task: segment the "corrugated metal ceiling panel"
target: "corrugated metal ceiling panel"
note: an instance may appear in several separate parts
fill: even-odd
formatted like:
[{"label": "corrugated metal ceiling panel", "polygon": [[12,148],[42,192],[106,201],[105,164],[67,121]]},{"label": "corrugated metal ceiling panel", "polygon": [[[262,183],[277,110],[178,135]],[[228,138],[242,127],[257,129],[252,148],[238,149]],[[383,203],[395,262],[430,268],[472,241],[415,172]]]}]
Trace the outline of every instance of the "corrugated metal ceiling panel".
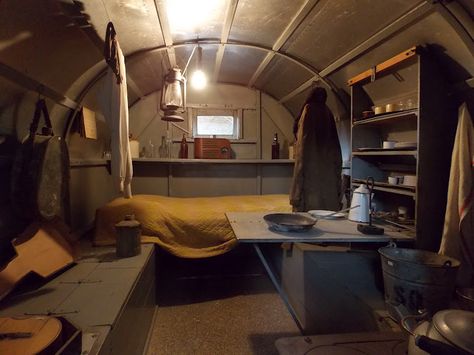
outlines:
[{"label": "corrugated metal ceiling panel", "polygon": [[448,80],[454,83],[464,80],[474,75],[474,61],[467,61],[462,58],[473,58],[467,47],[458,39],[457,34],[439,13],[434,13],[405,30],[367,53],[362,57],[355,60],[351,63],[332,74],[328,77],[338,86],[348,91],[346,83],[348,79],[368,69],[370,66],[375,65],[417,44],[424,45],[424,44],[437,43],[431,47],[435,53],[445,72],[443,73]]},{"label": "corrugated metal ceiling panel", "polygon": [[[208,80],[211,80],[214,71],[215,61],[217,49],[217,45],[211,44],[202,44],[202,58],[201,67],[202,71],[207,75]],[[197,45],[193,44],[189,44],[191,45],[181,46],[176,48],[176,57],[178,65],[183,72],[188,61],[193,49]],[[197,52],[195,52],[189,64],[186,74],[188,81],[193,71],[197,66]]]},{"label": "corrugated metal ceiling panel", "polygon": [[321,70],[356,46],[387,25],[421,1],[417,0],[395,0],[389,1],[367,0],[340,0],[336,1],[324,0],[318,3],[308,18],[303,22],[301,31],[292,36],[283,48],[284,51],[307,62],[315,68]]},{"label": "corrugated metal ceiling panel", "polygon": [[181,42],[192,39],[201,38],[220,38],[222,31],[225,18],[226,10],[229,0],[208,0],[204,2],[193,0],[166,0],[164,4],[167,14],[173,42]]},{"label": "corrugated metal ceiling panel", "polygon": [[151,52],[134,59],[127,62],[127,76],[131,77],[142,93],[146,95],[154,91],[159,90],[162,86],[164,73],[163,69],[167,71],[167,61],[163,56],[167,54],[164,50],[159,52]]},{"label": "corrugated metal ceiling panel", "polygon": [[154,0],[123,0],[113,1],[91,0],[80,0],[84,7],[83,13],[91,18],[90,20],[101,39],[105,39],[105,33],[107,22],[112,21],[117,32],[117,34],[122,50],[126,55],[142,49],[160,46],[164,44],[160,25],[155,7]]},{"label": "corrugated metal ceiling panel", "polygon": [[306,99],[310,92],[311,88],[308,88],[308,89],[296,95],[286,102],[284,104],[285,107],[290,111],[293,116],[293,117],[297,117],[299,114]]},{"label": "corrugated metal ceiling panel", "polygon": [[277,99],[280,99],[312,77],[312,73],[308,70],[293,62],[281,56],[276,55],[272,60],[258,79],[256,83],[256,87],[268,93]]},{"label": "corrugated metal ceiling panel", "polygon": [[101,52],[93,44],[90,40],[64,13],[60,4],[56,2],[46,1],[40,6],[34,1],[10,1],[0,1],[0,61],[59,92],[66,92],[68,88],[80,75],[86,71],[102,58]]},{"label": "corrugated metal ceiling panel", "polygon": [[261,62],[266,55],[266,51],[255,48],[232,45],[226,45],[223,59],[218,81],[221,82],[247,85],[250,79]]},{"label": "corrugated metal ceiling panel", "polygon": [[259,1],[249,0],[240,0],[238,5],[232,28],[230,34],[230,39],[248,43],[252,43],[271,48],[277,39],[301,6],[304,0],[263,0]]}]

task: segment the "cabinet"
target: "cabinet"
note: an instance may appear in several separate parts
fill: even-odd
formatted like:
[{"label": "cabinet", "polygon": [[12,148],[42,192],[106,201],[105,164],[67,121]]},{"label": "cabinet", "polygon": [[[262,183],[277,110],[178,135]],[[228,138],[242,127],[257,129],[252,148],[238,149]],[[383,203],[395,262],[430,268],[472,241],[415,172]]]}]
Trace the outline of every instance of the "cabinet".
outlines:
[{"label": "cabinet", "polygon": [[[447,99],[447,89],[441,74],[429,51],[421,47],[414,47],[350,79],[348,83],[351,87],[351,147],[352,151],[351,172],[351,182],[353,187],[357,187],[369,176],[374,177],[375,183],[374,192],[375,216],[402,225],[407,232],[415,235],[417,248],[437,251],[441,237],[444,220],[450,164],[456,121],[449,113]],[[373,107],[388,108],[390,112],[376,114],[368,112]],[[383,147],[383,141],[391,141],[395,146],[389,149]],[[406,212],[406,216],[396,217],[399,211]],[[396,177],[400,182],[394,183]]]}]

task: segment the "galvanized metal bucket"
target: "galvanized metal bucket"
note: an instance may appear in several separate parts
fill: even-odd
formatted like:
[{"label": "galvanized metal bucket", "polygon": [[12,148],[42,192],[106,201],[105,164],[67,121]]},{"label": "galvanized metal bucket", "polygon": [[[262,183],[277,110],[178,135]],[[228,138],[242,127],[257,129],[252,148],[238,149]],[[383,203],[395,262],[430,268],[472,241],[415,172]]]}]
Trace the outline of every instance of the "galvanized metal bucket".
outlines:
[{"label": "galvanized metal bucket", "polygon": [[385,299],[389,313],[398,321],[403,315],[418,314],[418,310],[425,310],[432,315],[438,311],[449,307],[449,303],[453,295],[457,271],[460,265],[459,261],[453,258],[422,250],[398,248],[394,244],[378,249],[381,259],[384,281]]}]

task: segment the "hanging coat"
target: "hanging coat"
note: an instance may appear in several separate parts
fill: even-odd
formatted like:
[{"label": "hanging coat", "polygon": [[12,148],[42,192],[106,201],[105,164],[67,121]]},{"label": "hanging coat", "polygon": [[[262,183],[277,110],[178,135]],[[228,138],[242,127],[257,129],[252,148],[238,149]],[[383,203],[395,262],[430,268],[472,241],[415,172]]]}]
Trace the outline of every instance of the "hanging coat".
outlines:
[{"label": "hanging coat", "polygon": [[118,42],[115,38],[113,42],[115,52],[116,66],[109,65],[102,90],[100,100],[102,104],[103,113],[111,135],[111,173],[115,189],[123,194],[126,199],[132,197],[131,188],[131,182],[133,174],[133,170],[129,140],[129,119],[127,89],[126,78],[126,71],[124,57]]},{"label": "hanging coat", "polygon": [[453,150],[452,157],[444,228],[439,253],[453,257],[461,261],[460,280],[468,285],[474,280],[474,210],[473,206],[474,192],[474,125],[466,103],[459,108],[459,118]]},{"label": "hanging coat", "polygon": [[341,150],[333,115],[324,102],[309,102],[304,108],[297,122],[294,172],[290,195],[290,201],[294,211],[306,211],[316,209],[339,210],[341,206],[341,179],[342,163]]}]

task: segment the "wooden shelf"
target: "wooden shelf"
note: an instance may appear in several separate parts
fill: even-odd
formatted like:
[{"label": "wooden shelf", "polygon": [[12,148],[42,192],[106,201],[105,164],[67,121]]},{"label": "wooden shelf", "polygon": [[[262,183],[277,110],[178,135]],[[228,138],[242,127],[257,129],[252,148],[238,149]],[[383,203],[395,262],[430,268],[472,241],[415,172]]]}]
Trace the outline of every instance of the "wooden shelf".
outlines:
[{"label": "wooden shelf", "polygon": [[358,75],[348,80],[347,85],[351,86],[357,83],[362,82],[371,78],[371,77],[375,77],[376,74],[381,73],[410,58],[417,54],[417,47],[415,46],[377,65],[371,69],[369,69]]},{"label": "wooden shelf", "polygon": [[[416,196],[416,187],[414,186],[398,185],[392,185],[387,183],[379,182],[375,182],[374,185],[374,190],[387,192],[396,194],[409,196],[414,197]],[[366,182],[358,179],[353,179],[352,184],[355,186],[359,186],[363,183],[365,183]]]},{"label": "wooden shelf", "polygon": [[78,159],[71,159],[70,162],[70,167],[86,167],[103,166],[107,166],[107,165],[110,161],[110,160],[98,158],[99,159],[86,159],[82,160]]},{"label": "wooden shelf", "polygon": [[406,110],[389,113],[380,114],[376,116],[370,118],[353,121],[353,126],[364,125],[371,125],[384,124],[390,121],[395,120],[399,121],[406,119],[417,119],[418,109],[416,108],[414,109]]},{"label": "wooden shelf", "polygon": [[413,156],[417,157],[417,151],[416,149],[410,150],[382,150],[384,149],[377,150],[373,149],[375,150],[365,151],[353,151],[352,154],[354,156]]},{"label": "wooden shelf", "polygon": [[266,160],[258,159],[193,159],[161,158],[134,158],[132,162],[145,163],[151,163],[174,164],[294,164],[294,160],[290,159],[270,159]]}]

